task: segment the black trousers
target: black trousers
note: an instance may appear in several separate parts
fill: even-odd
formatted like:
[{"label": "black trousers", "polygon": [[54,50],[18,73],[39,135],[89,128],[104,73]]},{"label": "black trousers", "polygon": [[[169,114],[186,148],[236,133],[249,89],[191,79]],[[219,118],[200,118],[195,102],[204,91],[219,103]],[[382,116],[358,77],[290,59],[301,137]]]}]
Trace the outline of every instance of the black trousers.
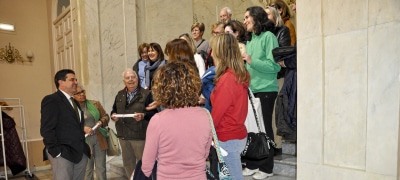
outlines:
[{"label": "black trousers", "polygon": [[[261,106],[265,128],[265,131],[269,138],[273,140],[274,139],[274,135],[272,125],[272,117],[276,98],[278,93],[276,92],[261,92],[257,93],[253,93],[256,98],[260,98]],[[264,172],[267,173],[273,173],[274,161],[274,148],[271,147],[269,153],[270,155],[272,155],[267,158],[259,160],[254,160],[242,159],[242,161],[246,163],[246,167],[249,169],[255,169],[259,168],[259,170]]]}]

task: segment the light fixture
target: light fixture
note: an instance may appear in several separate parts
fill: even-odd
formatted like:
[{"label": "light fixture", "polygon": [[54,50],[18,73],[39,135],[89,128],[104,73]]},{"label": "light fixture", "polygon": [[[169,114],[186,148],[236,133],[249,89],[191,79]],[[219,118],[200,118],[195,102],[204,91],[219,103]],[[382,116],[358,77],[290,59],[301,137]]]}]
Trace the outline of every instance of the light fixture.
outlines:
[{"label": "light fixture", "polygon": [[[22,57],[17,49],[15,48],[9,43],[9,45],[4,48],[0,48],[0,61],[5,61],[8,63],[14,63],[15,61],[20,62],[26,62],[26,60],[22,58]],[[28,51],[27,53],[28,61],[31,62],[32,62],[33,53],[32,51]]]},{"label": "light fixture", "polygon": [[0,23],[0,30],[8,31],[12,31],[13,33],[15,30],[14,25],[10,24],[2,23]]},{"label": "light fixture", "polygon": [[32,59],[34,55],[32,51],[30,50],[28,50],[26,54],[27,57],[29,62],[32,62]]}]

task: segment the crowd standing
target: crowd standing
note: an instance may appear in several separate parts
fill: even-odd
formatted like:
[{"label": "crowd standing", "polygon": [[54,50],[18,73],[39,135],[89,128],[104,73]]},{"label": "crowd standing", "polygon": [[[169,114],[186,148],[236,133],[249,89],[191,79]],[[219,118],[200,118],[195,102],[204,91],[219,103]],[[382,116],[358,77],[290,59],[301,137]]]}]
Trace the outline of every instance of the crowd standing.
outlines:
[{"label": "crowd standing", "polygon": [[[274,132],[272,128],[272,116],[278,92],[277,73],[285,66],[284,62],[276,62],[272,53],[273,49],[280,46],[293,46],[297,40],[294,27],[290,20],[291,14],[289,7],[283,0],[274,0],[266,7],[253,6],[246,9],[242,22],[233,18],[232,11],[229,7],[222,8],[219,15],[221,19],[210,26],[212,36],[209,41],[202,37],[206,29],[204,23],[196,22],[190,27],[191,35],[184,33],[167,43],[164,51],[158,43],[141,43],[138,48],[139,58],[131,69],[125,70],[122,74],[124,88],[117,92],[111,113],[111,120],[114,121],[122,152],[122,158],[127,178],[134,172],[138,161],[142,161],[142,171],[147,177],[151,174],[155,163],[157,163],[157,179],[206,179],[205,168],[207,157],[213,153],[210,149],[212,138],[209,118],[212,118],[221,147],[227,154],[224,158],[232,179],[244,179],[244,176],[251,176],[255,179],[262,179],[273,176],[274,156],[258,160],[243,159],[240,155],[245,147],[248,132],[244,123],[248,112],[248,93],[249,89],[261,102],[265,131],[270,138],[274,140]],[[99,179],[106,179],[105,164],[107,145],[107,127],[110,117],[98,101],[86,99],[85,88],[78,84],[73,70],[63,69],[56,73],[54,79],[58,92],[43,98],[41,109],[41,132],[45,145],[44,154],[47,155],[52,165],[54,179],[93,179],[93,171]],[[275,148],[270,148],[270,154],[274,154]],[[74,135],[64,135],[72,131]],[[167,62],[164,53],[169,57]]]}]

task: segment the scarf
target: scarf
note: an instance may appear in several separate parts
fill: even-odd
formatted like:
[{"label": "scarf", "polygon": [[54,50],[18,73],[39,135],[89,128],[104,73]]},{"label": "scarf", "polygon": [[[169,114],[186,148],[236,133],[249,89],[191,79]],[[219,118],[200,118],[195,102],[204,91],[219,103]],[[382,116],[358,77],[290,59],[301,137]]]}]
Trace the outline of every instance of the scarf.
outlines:
[{"label": "scarf", "polygon": [[[89,112],[94,118],[95,119],[95,123],[97,123],[99,121],[100,117],[100,113],[98,109],[94,106],[94,104],[87,100],[86,101],[86,105]],[[101,133],[104,137],[108,137],[108,133],[107,129],[100,127],[98,128]]]},{"label": "scarf", "polygon": [[150,64],[150,63],[146,65],[144,70],[145,72],[145,84],[147,88],[150,87],[151,80],[150,77],[150,71],[154,71],[155,70],[160,66],[164,65],[165,64],[165,60],[159,60],[157,61],[151,65]]}]

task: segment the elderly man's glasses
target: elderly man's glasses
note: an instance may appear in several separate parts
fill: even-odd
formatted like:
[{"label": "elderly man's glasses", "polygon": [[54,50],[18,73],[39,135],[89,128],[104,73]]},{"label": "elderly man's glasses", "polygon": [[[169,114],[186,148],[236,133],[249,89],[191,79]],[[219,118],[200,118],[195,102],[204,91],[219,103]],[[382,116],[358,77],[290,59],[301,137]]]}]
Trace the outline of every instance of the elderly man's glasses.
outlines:
[{"label": "elderly man's glasses", "polygon": [[77,96],[84,95],[85,95],[85,90],[82,90],[77,92],[73,95],[79,95]]}]

